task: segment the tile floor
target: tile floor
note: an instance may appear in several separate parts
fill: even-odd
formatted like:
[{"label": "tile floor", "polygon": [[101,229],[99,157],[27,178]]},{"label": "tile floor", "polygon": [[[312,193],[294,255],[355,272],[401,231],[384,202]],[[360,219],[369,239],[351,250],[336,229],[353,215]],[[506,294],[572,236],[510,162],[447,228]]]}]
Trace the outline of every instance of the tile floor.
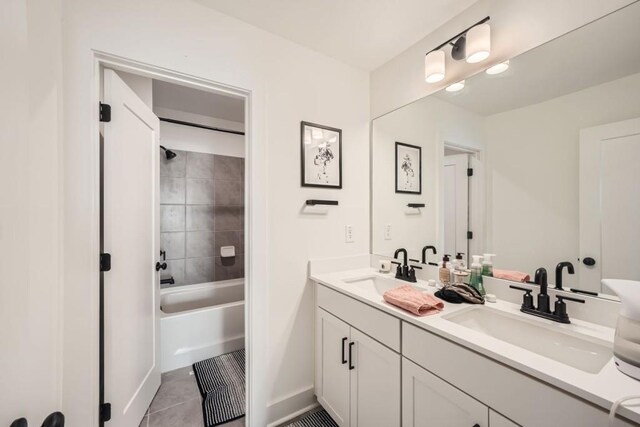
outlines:
[{"label": "tile floor", "polygon": [[[150,406],[147,414],[141,422],[140,427],[204,427],[201,403],[201,397],[191,366],[162,374],[162,380],[160,388]],[[226,427],[245,427],[244,417],[222,425]]]}]

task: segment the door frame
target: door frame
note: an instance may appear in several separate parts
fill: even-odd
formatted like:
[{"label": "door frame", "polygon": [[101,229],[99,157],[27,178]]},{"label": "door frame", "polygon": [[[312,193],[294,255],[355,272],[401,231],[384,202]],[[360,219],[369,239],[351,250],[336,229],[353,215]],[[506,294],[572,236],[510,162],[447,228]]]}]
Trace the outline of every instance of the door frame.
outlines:
[{"label": "door frame", "polygon": [[[255,231],[266,215],[266,199],[260,196],[258,171],[266,172],[266,162],[261,157],[255,136],[258,132],[258,124],[252,119],[256,114],[258,101],[251,90],[179,72],[100,51],[92,50],[93,84],[90,106],[86,109],[92,112],[91,127],[92,161],[88,163],[93,178],[91,188],[92,203],[97,214],[91,217],[91,228],[94,241],[92,257],[96,260],[95,269],[96,273],[88,285],[92,287],[96,300],[92,302],[98,308],[100,304],[100,270],[98,260],[101,252],[100,243],[101,169],[99,103],[102,98],[103,84],[102,68],[107,68],[210,92],[220,93],[243,99],[245,104],[245,253],[245,338],[246,360],[246,425],[266,423],[266,395],[263,385],[266,373],[265,364],[252,355],[266,354],[267,348],[265,338],[267,313],[265,304],[256,304],[252,302],[267,300],[267,286],[251,286],[255,278],[266,274],[266,240],[262,234]],[[96,393],[95,426],[100,425],[98,408],[103,394],[99,359],[90,364],[88,375]],[[92,319],[91,337],[100,359],[102,355],[99,347],[102,313]]]}]

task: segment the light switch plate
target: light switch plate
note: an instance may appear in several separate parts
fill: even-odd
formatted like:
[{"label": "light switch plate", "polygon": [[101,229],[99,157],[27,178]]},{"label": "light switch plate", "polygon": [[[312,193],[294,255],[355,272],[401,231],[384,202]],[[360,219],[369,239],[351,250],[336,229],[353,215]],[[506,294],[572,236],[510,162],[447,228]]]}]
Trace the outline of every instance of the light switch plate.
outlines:
[{"label": "light switch plate", "polygon": [[351,225],[346,225],[345,228],[345,241],[346,243],[350,243],[354,242],[353,230],[353,226]]},{"label": "light switch plate", "polygon": [[384,228],[384,239],[387,240],[391,240],[391,234],[392,228],[391,224],[386,224]]}]

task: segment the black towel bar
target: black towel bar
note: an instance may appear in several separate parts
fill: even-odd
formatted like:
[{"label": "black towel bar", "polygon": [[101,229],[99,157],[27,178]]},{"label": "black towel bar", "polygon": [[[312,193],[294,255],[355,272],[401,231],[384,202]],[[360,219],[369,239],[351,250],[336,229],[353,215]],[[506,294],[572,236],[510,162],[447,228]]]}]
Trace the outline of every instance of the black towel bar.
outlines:
[{"label": "black towel bar", "polygon": [[319,205],[338,205],[338,201],[336,200],[324,200],[308,199],[310,200],[306,200],[306,205],[312,206]]}]

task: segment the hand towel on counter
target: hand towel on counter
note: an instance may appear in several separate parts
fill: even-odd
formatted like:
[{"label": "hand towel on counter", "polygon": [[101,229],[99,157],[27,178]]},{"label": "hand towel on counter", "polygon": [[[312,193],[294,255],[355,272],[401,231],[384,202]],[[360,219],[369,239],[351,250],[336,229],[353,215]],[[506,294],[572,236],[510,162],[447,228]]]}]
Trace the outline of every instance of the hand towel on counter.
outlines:
[{"label": "hand towel on counter", "polygon": [[463,283],[457,283],[453,284],[446,284],[439,290],[434,295],[445,301],[456,304],[465,302],[473,304],[484,304],[484,298],[480,293],[480,292],[471,286]]},{"label": "hand towel on counter", "polygon": [[430,294],[421,292],[409,285],[403,285],[403,286],[386,291],[383,296],[384,300],[389,303],[419,316],[424,316],[436,313],[444,308],[444,303],[440,300]]},{"label": "hand towel on counter", "polygon": [[503,270],[495,269],[494,267],[493,272],[493,277],[500,279],[525,283],[530,280],[530,276],[525,273],[517,271]]}]

